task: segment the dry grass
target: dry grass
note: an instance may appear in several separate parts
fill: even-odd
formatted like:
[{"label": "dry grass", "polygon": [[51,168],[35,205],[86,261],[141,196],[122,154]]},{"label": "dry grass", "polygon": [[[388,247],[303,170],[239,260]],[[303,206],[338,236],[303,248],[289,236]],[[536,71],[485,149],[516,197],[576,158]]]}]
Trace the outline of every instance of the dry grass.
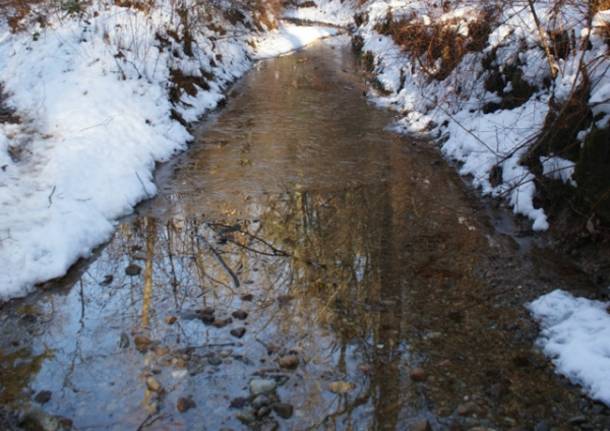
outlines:
[{"label": "dry grass", "polygon": [[606,10],[610,9],[610,0],[591,0],[591,9],[593,13],[597,13],[597,12]]},{"label": "dry grass", "polygon": [[[391,36],[396,43],[405,51],[420,62],[420,66],[433,78],[439,80],[445,79],[455,68],[459,64],[466,53],[478,51],[484,47],[492,30],[492,24],[494,17],[491,12],[483,12],[477,19],[466,24],[456,20],[451,20],[440,23],[436,22],[427,25],[415,18],[394,21],[390,15],[383,24],[377,24],[376,31]],[[468,36],[464,36],[460,30],[460,25],[468,25]],[[440,59],[440,66],[436,66]]]}]

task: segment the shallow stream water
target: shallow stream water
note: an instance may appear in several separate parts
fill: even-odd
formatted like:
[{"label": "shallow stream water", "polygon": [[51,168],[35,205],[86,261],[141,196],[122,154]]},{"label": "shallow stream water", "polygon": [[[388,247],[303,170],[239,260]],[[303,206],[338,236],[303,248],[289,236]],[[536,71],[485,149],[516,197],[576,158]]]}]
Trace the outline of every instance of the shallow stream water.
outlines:
[{"label": "shallow stream water", "polygon": [[[523,304],[550,289],[587,284],[545,251],[524,247],[495,227],[507,214],[490,210],[474,196],[431,144],[402,137],[385,130],[393,121],[392,113],[376,108],[363,96],[366,82],[345,38],[336,38],[291,55],[260,63],[235,87],[226,107],[203,123],[190,150],[158,169],[159,196],[139,206],[135,214],[121,222],[112,240],[91,259],[78,265],[66,278],[23,300],[6,303],[0,310],[0,402],[8,412],[81,430],[179,430],[258,429],[425,430],[425,420],[434,430],[443,429],[609,429],[607,409],[580,396],[579,390],[555,375],[547,360],[535,350],[536,329]],[[275,386],[255,403],[251,392],[252,380]]]}]

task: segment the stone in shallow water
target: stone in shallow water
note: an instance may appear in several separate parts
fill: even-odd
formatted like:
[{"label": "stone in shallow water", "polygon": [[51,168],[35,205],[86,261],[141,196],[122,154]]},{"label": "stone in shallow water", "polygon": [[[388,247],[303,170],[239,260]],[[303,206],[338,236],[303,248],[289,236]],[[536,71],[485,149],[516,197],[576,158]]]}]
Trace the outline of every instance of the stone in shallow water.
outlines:
[{"label": "stone in shallow water", "polygon": [[134,276],[138,276],[141,272],[141,267],[135,264],[129,264],[125,269],[125,274],[132,277]]},{"label": "stone in shallow water", "polygon": [[427,377],[427,375],[424,369],[420,368],[415,368],[410,371],[410,377],[412,381],[418,382],[425,381]]},{"label": "stone in shallow water", "polygon": [[35,396],[34,400],[39,403],[42,404],[49,402],[52,396],[52,392],[47,390],[43,390],[39,392]]},{"label": "stone in shallow water", "polygon": [[277,403],[273,405],[273,409],[276,414],[281,417],[285,419],[290,418],[293,414],[294,409],[292,405],[287,403]]},{"label": "stone in shallow water", "polygon": [[176,407],[178,411],[182,413],[185,412],[190,409],[196,407],[196,403],[189,397],[182,397],[178,399]]},{"label": "stone in shallow water", "polygon": [[338,381],[331,383],[329,386],[329,390],[334,393],[339,394],[345,394],[349,392],[353,389],[355,385],[353,383],[342,381]]},{"label": "stone in shallow water", "polygon": [[240,309],[233,312],[232,315],[235,318],[239,320],[244,320],[248,317],[248,313],[245,311]]},{"label": "stone in shallow water", "polygon": [[269,393],[275,390],[277,385],[275,380],[269,379],[253,379],[249,385],[251,393],[255,395]]},{"label": "stone in shallow water", "polygon": [[285,355],[279,358],[278,362],[281,368],[294,369],[298,366],[299,362],[298,356],[293,354],[288,354],[290,355]]},{"label": "stone in shallow water", "polygon": [[246,329],[243,327],[238,327],[240,328],[235,328],[230,331],[230,334],[238,338],[242,338],[246,332]]}]

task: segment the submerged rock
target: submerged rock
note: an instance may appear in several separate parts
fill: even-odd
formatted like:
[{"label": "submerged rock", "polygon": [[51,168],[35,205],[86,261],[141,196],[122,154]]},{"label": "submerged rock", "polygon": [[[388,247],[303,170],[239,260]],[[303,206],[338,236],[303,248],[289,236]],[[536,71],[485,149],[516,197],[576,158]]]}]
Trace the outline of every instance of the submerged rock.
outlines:
[{"label": "submerged rock", "polygon": [[249,383],[250,392],[254,395],[269,393],[274,391],[277,385],[276,380],[268,379],[254,379]]},{"label": "submerged rock", "polygon": [[242,327],[238,327],[240,328],[235,328],[230,331],[230,334],[238,338],[242,338],[246,332],[246,328]]},{"label": "submerged rock", "polygon": [[339,394],[345,394],[349,392],[353,389],[354,389],[355,385],[352,383],[344,381],[338,381],[331,383],[329,386],[329,390],[334,393]]},{"label": "submerged rock", "polygon": [[287,403],[277,403],[273,405],[273,409],[276,414],[281,417],[285,419],[289,418],[293,415],[294,409],[292,405]]},{"label": "submerged rock", "polygon": [[131,277],[136,276],[137,276],[141,273],[141,269],[142,270],[140,266],[135,264],[129,264],[125,269],[125,274]]},{"label": "submerged rock", "polygon": [[421,382],[426,380],[427,376],[427,374],[423,368],[415,368],[411,370],[409,375],[410,375],[411,380],[415,381],[416,382]]},{"label": "submerged rock", "polygon": [[148,337],[141,335],[136,335],[134,338],[134,343],[136,347],[137,350],[141,353],[145,353],[150,347],[152,343],[152,342]]},{"label": "submerged rock", "polygon": [[297,355],[293,354],[288,354],[290,355],[286,355],[279,358],[278,362],[281,368],[294,369],[298,366],[299,362],[299,359]]},{"label": "submerged rock", "polygon": [[43,390],[39,392],[38,392],[34,398],[35,401],[41,404],[45,404],[45,403],[49,402],[52,396],[52,392],[47,390]]},{"label": "submerged rock", "polygon": [[244,320],[248,317],[248,313],[245,311],[240,309],[233,312],[232,315],[235,318],[239,320]]},{"label": "submerged rock", "polygon": [[196,407],[196,404],[192,398],[188,397],[182,397],[178,399],[176,406],[177,410],[181,413],[183,413],[187,411],[192,408]]}]

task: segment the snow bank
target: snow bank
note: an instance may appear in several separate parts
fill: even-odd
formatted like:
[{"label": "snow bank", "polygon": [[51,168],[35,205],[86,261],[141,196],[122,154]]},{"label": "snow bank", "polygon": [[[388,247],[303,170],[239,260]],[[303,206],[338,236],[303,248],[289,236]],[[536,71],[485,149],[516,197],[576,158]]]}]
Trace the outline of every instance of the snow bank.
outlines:
[{"label": "snow bank", "polygon": [[353,23],[353,14],[356,7],[355,2],[348,0],[333,0],[320,2],[316,7],[291,8],[285,11],[283,15],[285,18],[289,18],[319,23],[324,23],[341,26],[347,26]]},{"label": "snow bank", "polygon": [[575,384],[581,385],[586,393],[592,398],[610,405],[610,315],[607,310],[610,304],[576,297],[559,289],[541,297],[528,305],[529,310],[540,323],[542,331],[538,342],[546,355],[551,358],[558,372],[566,376]]},{"label": "snow bank", "polygon": [[[184,150],[192,136],[177,118],[191,123],[217,106],[229,84],[250,68],[252,58],[278,55],[335,32],[317,27],[297,29],[290,24],[262,39],[242,24],[218,23],[231,32],[220,38],[215,30],[202,27],[193,36],[192,53],[185,53],[184,45],[175,38],[185,29],[167,4],[147,13],[127,8],[98,5],[89,10],[86,19],[59,16],[43,28],[36,27],[25,33],[11,34],[5,26],[0,26],[0,76],[10,105],[23,120],[20,124],[0,124],[0,299],[24,295],[37,283],[62,276],[78,258],[88,256],[91,250],[108,239],[113,232],[117,218],[130,212],[138,202],[155,194],[153,171],[157,162],[166,160],[178,151]],[[178,72],[192,82],[188,88],[178,88],[173,75]],[[250,48],[255,38],[259,43],[259,51]]]}]

